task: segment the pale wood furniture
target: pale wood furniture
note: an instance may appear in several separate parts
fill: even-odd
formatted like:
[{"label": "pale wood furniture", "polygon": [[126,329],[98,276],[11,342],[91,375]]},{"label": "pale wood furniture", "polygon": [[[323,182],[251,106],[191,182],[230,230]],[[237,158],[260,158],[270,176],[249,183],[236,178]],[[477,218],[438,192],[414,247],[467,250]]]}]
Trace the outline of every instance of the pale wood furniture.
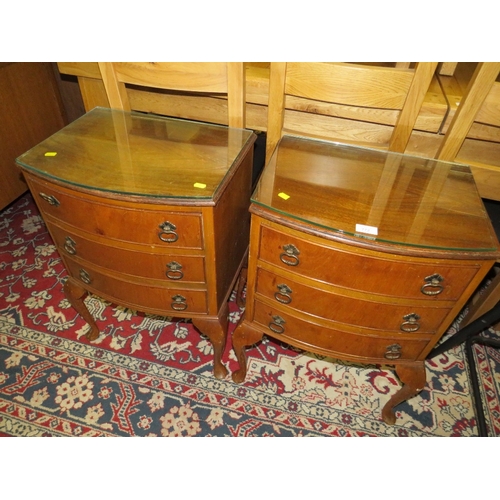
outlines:
[{"label": "pale wood furniture", "polygon": [[233,335],[233,346],[241,368],[233,374],[233,380],[240,384],[247,375],[245,347],[259,342],[264,334],[305,350],[353,362],[394,366],[403,386],[385,405],[382,411],[384,422],[395,423],[394,406],[420,392],[426,383],[424,359],[453,321],[500,254],[500,247],[468,167],[390,152],[284,135],[278,144],[260,179],[251,204],[251,227],[246,312]]},{"label": "pale wood furniture", "polygon": [[[496,81],[500,71],[500,62],[482,62],[475,65],[467,65],[462,71],[473,71],[470,77],[466,79],[467,85],[463,96],[455,96],[451,102],[455,101],[458,105],[451,121],[446,127],[443,141],[436,155],[437,158],[465,163],[470,165],[482,197],[500,201],[500,182],[498,178],[500,166],[500,83]],[[457,88],[453,87],[449,84],[448,88]]]},{"label": "pale wood furniture", "polygon": [[439,64],[439,73],[440,75],[453,76],[457,67],[458,62],[443,62]]},{"label": "pale wood furniture", "polygon": [[[131,86],[127,90],[132,109],[140,111],[149,111],[151,104],[158,108],[157,112],[168,116],[172,109],[180,116],[191,119],[215,123],[227,123],[226,103],[223,95],[200,95],[195,97],[176,92],[165,92],[161,93],[144,90]],[[448,104],[436,76],[434,76],[423,103],[408,145],[408,151],[433,158],[441,138],[439,131],[448,112]],[[258,131],[267,131],[267,108],[269,97],[269,71],[270,63],[262,62],[249,62],[245,64],[246,100],[246,127]],[[87,111],[96,106],[109,106],[98,63],[81,63],[59,62],[58,67],[61,73],[75,76],[78,80]],[[378,138],[385,141],[388,131],[394,123],[396,111],[378,110],[374,109],[369,122],[364,124],[365,135],[369,132],[374,141]],[[296,116],[306,108],[310,114],[318,104],[306,99],[295,100],[291,99],[286,103],[289,113]],[[322,114],[327,126],[336,121],[337,117],[325,115],[320,107],[317,114]],[[373,65],[394,68],[395,63],[369,63]],[[348,121],[352,118],[345,118],[347,127]]]},{"label": "pale wood furniture", "polygon": [[58,130],[65,125],[64,109],[60,98],[54,73],[51,63],[12,62],[13,63],[0,63],[0,209],[4,208],[27,190],[27,186],[15,165],[15,160],[17,156]]},{"label": "pale wood furniture", "polygon": [[95,107],[109,107],[109,102],[103,82],[100,70],[97,62],[59,62],[57,64],[59,71],[63,75],[70,75],[76,77],[82,98],[83,103],[86,111],[89,111]]},{"label": "pale wood furniture", "polygon": [[83,301],[86,292],[94,293],[114,303],[148,313],[192,319],[193,324],[210,339],[214,347],[214,373],[217,378],[226,377],[227,371],[221,360],[226,340],[228,307],[227,301],[237,279],[248,248],[249,210],[254,134],[247,130],[100,108],[95,108],[17,159],[69,274],[65,289],[69,301],[90,325],[89,340],[97,338],[99,330]]},{"label": "pale wood furniture", "polygon": [[[406,148],[405,153],[431,158],[435,158],[441,142],[445,139],[448,126],[460,104],[477,63],[441,63],[431,82]],[[455,161],[471,164],[478,188],[483,197],[497,199],[500,189],[499,140],[497,136],[499,128],[490,124],[475,122]],[[133,108],[142,111],[147,110],[151,102],[159,102],[164,109],[174,107],[188,114],[184,116],[197,120],[222,123],[225,117],[224,97],[203,96],[195,100],[176,94],[157,94],[140,91],[130,87],[128,92]],[[267,127],[267,111],[269,84],[269,63],[246,63],[246,126],[251,129],[265,131]],[[86,101],[87,110],[97,105],[109,106],[97,63],[81,63],[59,62],[58,66],[61,73],[77,76],[82,94]],[[346,130],[360,128],[364,135],[375,141],[375,147],[384,147],[393,125],[396,110],[375,113],[359,127],[355,116],[342,118]],[[339,118],[324,113],[313,101],[288,99],[286,113],[291,121],[299,121],[306,108],[311,119],[311,112],[324,115],[320,118],[325,122],[325,128],[331,129],[339,126]],[[403,64],[377,63],[375,65],[393,68]],[[492,93],[487,99],[495,98]],[[415,66],[412,62],[410,70]],[[344,86],[350,86],[348,81]]]},{"label": "pale wood furniture", "polygon": [[[282,134],[300,135],[368,146],[382,147],[392,151],[405,151],[425,97],[433,78],[437,63],[417,63],[415,69],[384,67],[380,66],[344,63],[284,63],[271,63],[266,156],[269,159]],[[371,123],[381,116],[385,116],[387,126],[375,136]],[[298,102],[307,98],[301,113],[289,113],[289,101]],[[324,115],[334,116],[335,120],[326,121]],[[307,113],[311,106],[315,113]]]},{"label": "pale wood furniture", "polygon": [[[126,84],[144,86],[151,90],[151,88],[167,89],[177,92],[181,91],[185,92],[202,93],[210,95],[226,94],[227,119],[224,123],[232,127],[241,128],[245,126],[245,83],[244,66],[243,62],[223,63],[206,62],[202,63],[178,63],[158,62],[150,63],[113,62],[109,63],[98,63],[105,89],[111,108],[128,111],[132,110]],[[186,117],[182,109],[179,113],[174,107],[167,110],[161,110],[157,105],[148,110],[169,116]]]}]

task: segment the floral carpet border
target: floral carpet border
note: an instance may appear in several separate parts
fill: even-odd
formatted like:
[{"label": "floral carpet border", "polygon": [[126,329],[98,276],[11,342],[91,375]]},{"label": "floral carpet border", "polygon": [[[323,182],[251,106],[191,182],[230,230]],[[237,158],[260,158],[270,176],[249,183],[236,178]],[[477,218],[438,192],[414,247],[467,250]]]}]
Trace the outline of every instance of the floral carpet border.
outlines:
[{"label": "floral carpet border", "polygon": [[[108,381],[112,380],[122,388],[122,397],[132,399],[138,404],[139,397],[159,393],[162,397],[178,399],[179,407],[187,405],[212,416],[203,423],[215,429],[222,427],[226,436],[247,435],[252,426],[269,426],[268,435],[309,436],[349,436],[378,435],[381,426],[387,427],[382,434],[389,436],[407,435],[420,436],[427,434],[396,426],[386,426],[378,421],[369,421],[365,417],[353,418],[350,414],[348,425],[340,426],[344,412],[302,401],[293,401],[252,388],[240,386],[226,380],[217,380],[211,375],[195,374],[152,362],[148,362],[129,356],[32,330],[0,320],[0,346],[23,353],[32,362],[23,377],[18,375],[18,386],[26,385],[34,376],[32,372],[44,370],[53,362],[64,367],[69,372],[84,377]],[[17,394],[17,398],[5,399],[4,390],[0,398],[0,431],[15,435],[36,436],[44,435],[79,436],[97,436],[120,435],[116,430],[137,436],[137,428],[131,429],[129,409],[118,409],[113,418],[119,422],[118,428],[113,431],[103,428],[106,424],[90,423],[72,413],[70,418],[46,408],[37,408],[37,402],[27,400],[11,389],[11,394]],[[224,425],[221,421],[230,419],[234,421]]]}]

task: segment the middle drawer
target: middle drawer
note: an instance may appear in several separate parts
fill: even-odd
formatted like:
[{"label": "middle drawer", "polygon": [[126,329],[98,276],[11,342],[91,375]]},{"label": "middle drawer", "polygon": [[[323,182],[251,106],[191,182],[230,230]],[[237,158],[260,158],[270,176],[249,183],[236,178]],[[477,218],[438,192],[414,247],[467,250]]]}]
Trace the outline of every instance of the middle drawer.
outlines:
[{"label": "middle drawer", "polygon": [[141,252],[109,245],[85,238],[73,232],[52,223],[47,223],[49,230],[60,252],[68,256],[76,256],[104,268],[137,277],[157,279],[167,283],[205,283],[205,260],[202,256],[184,255],[176,253],[172,254],[161,252],[151,253]]},{"label": "middle drawer", "polygon": [[339,289],[334,291],[333,287],[320,288],[306,285],[292,279],[258,267],[257,274],[256,293],[268,298],[287,307],[321,318],[348,325],[371,329],[378,332],[387,333],[399,333],[434,334],[444,319],[450,311],[452,307],[443,307],[443,302],[427,302],[423,300],[415,301],[379,296],[371,296],[353,291]]}]

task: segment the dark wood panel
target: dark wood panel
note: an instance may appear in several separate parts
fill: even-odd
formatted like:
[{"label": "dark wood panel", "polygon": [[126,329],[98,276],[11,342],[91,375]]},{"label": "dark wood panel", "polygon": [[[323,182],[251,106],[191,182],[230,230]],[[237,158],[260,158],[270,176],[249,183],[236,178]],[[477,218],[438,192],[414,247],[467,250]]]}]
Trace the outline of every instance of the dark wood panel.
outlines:
[{"label": "dark wood panel", "polygon": [[53,70],[52,63],[34,63],[24,62],[5,64],[0,67],[0,208],[3,208],[27,190],[27,186],[23,179],[19,170],[15,165],[15,158],[40,142],[64,126],[66,122],[61,99]]}]

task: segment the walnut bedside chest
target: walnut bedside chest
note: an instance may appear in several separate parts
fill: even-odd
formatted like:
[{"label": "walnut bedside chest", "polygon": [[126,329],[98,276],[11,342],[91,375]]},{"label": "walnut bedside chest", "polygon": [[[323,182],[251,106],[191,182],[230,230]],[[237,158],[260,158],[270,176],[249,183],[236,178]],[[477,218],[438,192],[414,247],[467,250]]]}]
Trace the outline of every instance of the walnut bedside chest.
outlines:
[{"label": "walnut bedside chest", "polygon": [[328,142],[284,136],[263,172],[252,198],[250,243],[246,311],[233,336],[233,346],[241,368],[233,374],[233,380],[240,384],[246,377],[246,347],[260,341],[265,334],[305,350],[353,362],[394,366],[403,386],[384,406],[382,416],[386,423],[395,423],[394,406],[418,393],[426,383],[424,359],[447,329],[500,255],[498,242],[468,166]]},{"label": "walnut bedside chest", "polygon": [[248,249],[249,213],[254,135],[251,131],[102,108],[95,108],[17,159],[69,274],[64,290],[69,301],[91,326],[88,339],[96,339],[100,333],[82,299],[88,291],[112,302],[147,313],[189,318],[200,331],[208,336],[214,347],[214,372],[216,377],[225,378],[227,371],[221,360],[227,333],[228,298],[237,279]]}]

